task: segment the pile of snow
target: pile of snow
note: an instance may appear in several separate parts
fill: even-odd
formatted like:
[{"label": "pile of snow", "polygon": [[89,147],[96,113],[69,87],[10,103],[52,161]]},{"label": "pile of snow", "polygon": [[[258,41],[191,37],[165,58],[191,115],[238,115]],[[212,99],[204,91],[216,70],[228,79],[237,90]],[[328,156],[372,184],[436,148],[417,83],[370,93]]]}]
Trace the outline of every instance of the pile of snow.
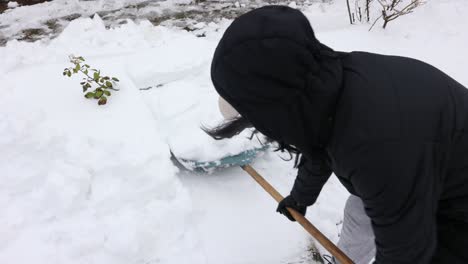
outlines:
[{"label": "pile of snow", "polygon": [[17,2],[11,1],[7,3],[7,7],[12,9],[18,7],[19,5]]},{"label": "pile of snow", "polygon": [[[39,41],[32,43],[12,41],[0,49],[0,170],[0,263],[183,263],[298,263],[310,260],[307,251],[311,243],[310,236],[299,227],[275,212],[276,203],[238,167],[203,175],[178,170],[170,161],[170,149],[183,157],[209,160],[235,153],[258,143],[246,140],[247,132],[234,140],[214,141],[199,129],[200,125],[213,126],[222,120],[217,107],[218,96],[212,86],[209,75],[212,53],[229,22],[204,25],[206,38],[198,38],[192,33],[164,27],[155,27],[150,22],[131,23],[107,30],[102,20],[97,17],[73,20],[59,37],[49,42]],[[348,26],[346,8],[342,3],[314,5],[305,11],[312,23],[319,39],[337,50],[360,50],[409,56],[424,60],[442,69],[462,83],[468,85],[464,67],[468,58],[467,5],[465,0],[440,0],[427,3],[411,15],[397,19],[384,30],[377,28],[368,33],[369,25]],[[83,98],[79,77],[64,78],[61,71],[69,65],[68,54],[82,55],[91,66],[102,70],[102,74],[119,77],[119,91],[113,93],[106,106],[98,107],[95,102]],[[333,241],[337,241],[341,224],[343,206],[348,194],[333,176],[325,187],[317,203],[308,210],[308,218]],[[285,196],[290,191],[296,173],[291,162],[285,162],[275,153],[267,153],[252,165]],[[44,12],[58,10],[66,0],[43,4]],[[81,2],[85,5],[102,5],[103,1]]]},{"label": "pile of snow", "polygon": [[[161,124],[154,117],[154,113],[146,105],[145,98],[127,73],[129,67],[135,67],[160,58],[148,56],[143,60],[131,63],[130,50],[142,54],[149,50],[161,48],[167,42],[182,43],[194,37],[145,24],[137,25],[131,23],[115,30],[106,30],[98,17],[93,20],[89,19],[77,20],[57,39],[50,44],[11,42],[0,52],[1,67],[0,130],[0,176],[0,205],[2,209],[0,220],[0,263],[125,263],[195,263],[202,260],[190,225],[191,201],[186,190],[176,176],[177,170],[171,162],[168,145],[160,135]],[[67,54],[83,55],[88,63],[106,73],[120,78],[119,92],[115,92],[106,107],[97,107],[96,103],[84,99],[79,85],[80,77],[69,79],[61,75],[63,68],[68,67]]]}]

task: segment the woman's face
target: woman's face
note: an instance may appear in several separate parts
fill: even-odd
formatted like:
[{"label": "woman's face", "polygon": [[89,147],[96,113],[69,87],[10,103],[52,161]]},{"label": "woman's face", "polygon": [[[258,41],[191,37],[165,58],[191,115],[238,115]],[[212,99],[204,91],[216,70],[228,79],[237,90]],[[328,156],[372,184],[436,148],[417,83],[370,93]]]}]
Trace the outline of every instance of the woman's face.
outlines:
[{"label": "woman's face", "polygon": [[233,108],[226,100],[221,97],[219,97],[218,102],[218,106],[221,113],[225,120],[230,120],[234,119],[239,116],[239,114],[236,109]]}]

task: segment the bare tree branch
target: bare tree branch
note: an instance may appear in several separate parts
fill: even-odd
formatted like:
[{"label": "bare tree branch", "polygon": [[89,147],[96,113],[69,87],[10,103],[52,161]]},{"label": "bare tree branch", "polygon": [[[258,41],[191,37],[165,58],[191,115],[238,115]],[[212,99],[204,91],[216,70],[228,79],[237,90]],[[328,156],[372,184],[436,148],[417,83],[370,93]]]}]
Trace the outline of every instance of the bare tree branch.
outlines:
[{"label": "bare tree branch", "polygon": [[349,18],[350,20],[350,24],[354,24],[353,23],[351,12],[349,1],[350,0],[346,0],[347,4]]},{"label": "bare tree branch", "polygon": [[[378,2],[382,7],[382,16],[381,16],[384,21],[383,28],[386,28],[387,24],[391,21],[392,21],[401,16],[409,14],[413,12],[415,8],[419,7],[420,6],[424,3],[422,0],[411,0],[407,5],[402,8],[398,8],[403,2],[403,0],[391,0],[391,2],[387,2],[390,0],[377,0]],[[374,25],[370,28],[372,29]]]},{"label": "bare tree branch", "polygon": [[369,29],[370,32],[372,29],[380,18],[382,18],[382,15],[377,18]]}]

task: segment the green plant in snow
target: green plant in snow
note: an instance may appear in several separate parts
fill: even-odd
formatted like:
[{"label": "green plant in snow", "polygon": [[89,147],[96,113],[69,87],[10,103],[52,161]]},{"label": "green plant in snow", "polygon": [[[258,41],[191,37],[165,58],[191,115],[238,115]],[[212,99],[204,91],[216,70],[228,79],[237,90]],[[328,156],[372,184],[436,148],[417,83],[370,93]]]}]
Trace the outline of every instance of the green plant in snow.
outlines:
[{"label": "green plant in snow", "polygon": [[83,89],[84,97],[88,99],[93,99],[98,100],[98,105],[105,105],[107,102],[109,96],[111,96],[111,91],[119,91],[115,87],[116,83],[120,81],[118,78],[106,76],[102,76],[100,70],[90,68],[89,64],[84,64],[85,60],[83,57],[70,55],[70,61],[74,66],[64,69],[63,74],[65,76],[71,77],[74,74],[80,72],[85,75],[82,82],[80,83]]}]

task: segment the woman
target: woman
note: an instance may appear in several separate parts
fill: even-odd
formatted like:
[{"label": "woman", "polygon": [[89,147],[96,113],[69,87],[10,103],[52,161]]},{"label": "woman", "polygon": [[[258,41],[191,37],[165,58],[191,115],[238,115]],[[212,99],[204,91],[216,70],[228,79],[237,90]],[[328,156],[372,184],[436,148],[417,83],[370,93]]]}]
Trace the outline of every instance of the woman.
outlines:
[{"label": "woman", "polygon": [[209,132],[215,139],[230,137],[248,127],[252,127],[278,143],[281,149],[300,156],[298,174],[290,194],[278,205],[278,211],[292,220],[285,207],[290,207],[302,213],[315,202],[323,186],[333,172],[352,195],[347,203],[343,229],[339,246],[358,263],[364,263],[374,257],[376,263],[468,263],[468,129],[468,91],[460,84],[434,67],[414,59],[361,52],[342,53],[334,51],[318,41],[308,21],[301,12],[287,7],[270,6],[254,10],[236,19],[226,31],[217,48],[213,58],[211,76],[216,90],[240,115],[232,121]]}]

